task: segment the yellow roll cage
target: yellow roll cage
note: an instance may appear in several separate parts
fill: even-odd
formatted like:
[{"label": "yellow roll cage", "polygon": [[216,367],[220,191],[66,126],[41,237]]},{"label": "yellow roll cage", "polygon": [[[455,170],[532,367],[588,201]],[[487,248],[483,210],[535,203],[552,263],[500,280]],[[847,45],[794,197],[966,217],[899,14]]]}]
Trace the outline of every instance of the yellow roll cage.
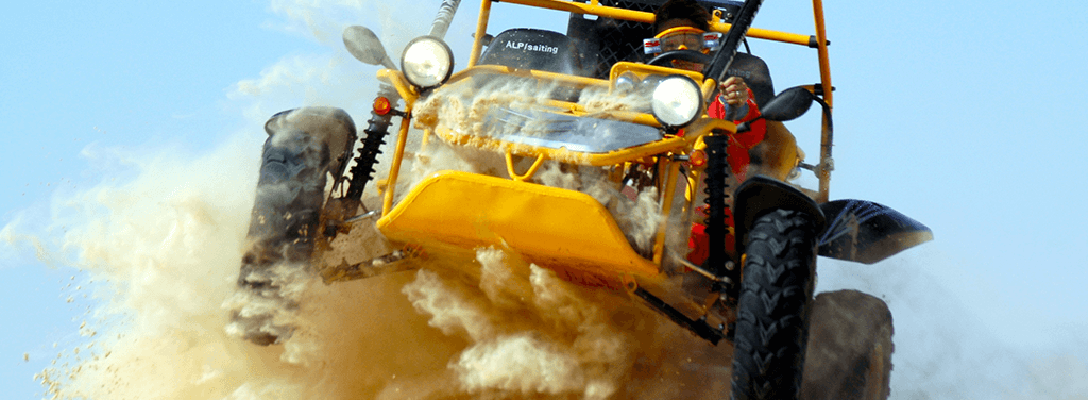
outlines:
[{"label": "yellow roll cage", "polygon": [[[588,3],[562,0],[482,0],[476,32],[468,67],[453,74],[446,85],[484,75],[499,74],[529,78],[575,87],[591,87],[610,88],[621,73],[630,72],[641,75],[682,73],[701,83],[704,99],[709,97],[717,85],[713,78],[704,78],[701,73],[620,61],[613,66],[608,81],[536,70],[522,70],[496,65],[478,65],[489,20],[492,1],[525,5],[566,12],[594,15],[600,17],[652,23],[655,16],[651,13],[600,5],[598,0],[592,0]],[[492,141],[485,146],[506,154],[510,178],[515,181],[527,181],[544,160],[556,160],[591,166],[605,166],[650,160],[661,154],[691,154],[691,150],[701,144],[702,137],[713,131],[732,133],[736,128],[732,122],[711,118],[705,115],[686,127],[686,135],[666,135],[664,139],[640,146],[603,153],[587,153],[506,143],[500,139],[472,138],[478,145],[481,140]],[[378,72],[379,79],[391,83],[406,103],[388,178],[384,186],[381,226],[388,223],[394,204],[394,191],[405,152],[413,107],[422,94],[408,82],[400,71],[384,69]],[[821,0],[813,0],[816,30],[813,36],[753,28],[746,33],[749,37],[817,48],[822,88],[832,88]],[[827,202],[829,194],[832,137],[829,128],[829,116],[824,113],[822,121],[820,164],[814,169],[819,180],[819,189],[814,194],[817,202]],[[679,163],[670,159],[661,165],[665,188],[676,184],[679,178]],[[652,126],[660,126],[652,115],[633,112],[613,114],[614,118]],[[468,141],[465,135],[440,128],[426,131],[426,137],[434,133],[453,145]],[[664,249],[665,222],[663,220],[653,251],[653,264],[661,266]],[[512,155],[533,157],[535,161],[529,170],[521,174],[513,170]],[[586,114],[580,105],[552,99],[550,106],[574,115]],[[715,11],[710,30],[725,33],[732,25],[720,22],[720,11]],[[673,190],[664,190],[662,204],[665,215],[669,214],[673,196]],[[816,90],[815,85],[807,87],[818,95],[830,106],[832,102],[831,90]],[[613,241],[623,241],[621,235]]]},{"label": "yellow roll cage", "polygon": [[[472,52],[470,56],[469,67],[475,66],[479,59],[482,50],[484,33],[487,29],[492,1],[526,5],[560,11],[648,23],[652,23],[656,20],[652,13],[600,5],[599,0],[591,0],[587,3],[575,1],[555,0],[482,0]],[[824,21],[822,0],[813,0],[815,35],[807,35],[755,28],[748,29],[747,37],[771,40],[816,48],[819,62],[821,87],[828,89],[822,91],[822,98],[829,106],[833,106],[832,84],[828,59],[828,43]],[[829,198],[830,173],[832,138],[828,126],[828,117],[824,115],[822,125],[820,163],[821,168],[817,173],[819,187],[816,201],[825,203]],[[733,25],[721,22],[720,12],[715,11],[710,30],[725,33]]]},{"label": "yellow roll cage", "polygon": [[[500,2],[538,7],[552,10],[649,23],[656,19],[652,13],[600,5],[599,0],[585,2],[562,0],[481,0],[475,38],[467,68],[453,75],[451,82],[484,72],[500,72],[510,74],[525,74],[529,77],[582,87],[609,85],[604,81],[543,71],[517,71],[499,66],[477,66],[482,51],[484,38],[490,17],[491,3]],[[750,37],[815,48],[817,52],[821,88],[832,88],[825,26],[824,22],[822,0],[813,0],[815,35],[808,35],[756,28],[750,28],[746,35]],[[818,202],[828,202],[831,165],[832,134],[828,128],[829,118],[824,114],[822,121],[819,170],[815,171],[819,182],[816,198]],[[410,108],[420,94],[396,71],[384,70],[379,72],[379,78],[392,82]],[[620,62],[615,65],[610,76],[612,81],[622,72],[630,70],[650,71],[657,67]],[[710,30],[725,33],[731,28],[732,24],[720,22],[720,12],[715,11]],[[713,90],[715,81],[711,78],[703,80],[701,74],[690,72],[692,78],[703,83],[704,99]],[[821,90],[819,94],[828,107],[833,107],[833,90]],[[651,115],[641,115],[630,120],[648,125],[658,125]],[[579,111],[576,104],[556,102],[553,106],[575,112]],[[605,165],[605,160],[595,160],[592,165]],[[398,155],[394,163],[399,164],[401,159]],[[395,173],[389,180],[395,181]],[[715,128],[725,128],[716,124]],[[668,69],[674,73],[678,70]],[[407,131],[407,125],[402,130]]]}]

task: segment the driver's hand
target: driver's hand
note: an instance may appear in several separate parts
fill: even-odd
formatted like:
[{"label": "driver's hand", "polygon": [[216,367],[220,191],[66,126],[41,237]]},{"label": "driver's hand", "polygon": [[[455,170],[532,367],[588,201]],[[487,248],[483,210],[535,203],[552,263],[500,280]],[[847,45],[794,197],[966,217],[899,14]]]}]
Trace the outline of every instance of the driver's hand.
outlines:
[{"label": "driver's hand", "polygon": [[725,102],[730,105],[735,106],[746,104],[748,97],[748,87],[743,78],[737,77],[731,77],[719,84],[719,91]]}]

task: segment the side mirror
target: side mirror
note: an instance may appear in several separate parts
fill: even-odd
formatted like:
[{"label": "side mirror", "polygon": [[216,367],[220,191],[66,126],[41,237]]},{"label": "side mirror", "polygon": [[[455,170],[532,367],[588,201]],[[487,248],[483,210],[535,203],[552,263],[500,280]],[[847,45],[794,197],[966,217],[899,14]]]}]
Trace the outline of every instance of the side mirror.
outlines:
[{"label": "side mirror", "polygon": [[797,86],[785,90],[767,102],[760,110],[761,114],[765,119],[777,121],[787,121],[795,119],[806,113],[811,106],[812,102],[817,100],[816,96],[806,88],[801,86]]},{"label": "side mirror", "polygon": [[391,69],[397,69],[394,63],[389,58],[384,47],[377,36],[370,29],[359,26],[352,26],[345,29],[342,34],[345,47],[357,60],[366,64],[373,65],[381,65]]}]

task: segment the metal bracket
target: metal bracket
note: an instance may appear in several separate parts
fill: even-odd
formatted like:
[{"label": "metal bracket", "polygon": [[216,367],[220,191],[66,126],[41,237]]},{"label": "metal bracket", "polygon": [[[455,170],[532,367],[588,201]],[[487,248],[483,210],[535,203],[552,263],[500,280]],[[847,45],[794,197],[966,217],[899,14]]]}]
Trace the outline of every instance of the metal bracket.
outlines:
[{"label": "metal bracket", "polygon": [[524,182],[529,180],[541,166],[547,158],[544,154],[540,154],[526,172],[527,173],[521,175],[517,174],[514,168],[514,164],[512,151],[508,149],[505,153],[508,173],[513,180]]},{"label": "metal bracket", "polygon": [[632,292],[647,303],[650,307],[664,315],[682,327],[690,331],[696,335],[711,342],[713,345],[717,345],[720,340],[727,337],[724,326],[714,327],[709,324],[705,317],[696,320],[688,317],[678,310],[661,299],[653,295],[641,287],[635,287]]}]

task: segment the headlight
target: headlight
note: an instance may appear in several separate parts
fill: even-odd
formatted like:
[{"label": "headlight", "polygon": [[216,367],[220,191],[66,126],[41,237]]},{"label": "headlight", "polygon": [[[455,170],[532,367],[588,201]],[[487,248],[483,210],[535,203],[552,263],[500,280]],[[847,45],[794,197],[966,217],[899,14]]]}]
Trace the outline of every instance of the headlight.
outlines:
[{"label": "headlight", "polygon": [[702,108],[702,98],[700,89],[697,83],[690,78],[679,75],[674,75],[661,80],[653,90],[651,98],[651,109],[655,117],[664,125],[669,128],[678,127],[688,124],[698,117]]},{"label": "headlight", "polygon": [[422,88],[429,88],[444,83],[451,75],[454,63],[452,51],[441,39],[430,36],[424,36],[413,39],[406,47],[402,56],[401,66],[406,78],[413,84]]},{"label": "headlight", "polygon": [[628,94],[635,91],[640,81],[636,75],[629,71],[623,73],[615,80],[614,85],[615,92],[622,94]]}]

